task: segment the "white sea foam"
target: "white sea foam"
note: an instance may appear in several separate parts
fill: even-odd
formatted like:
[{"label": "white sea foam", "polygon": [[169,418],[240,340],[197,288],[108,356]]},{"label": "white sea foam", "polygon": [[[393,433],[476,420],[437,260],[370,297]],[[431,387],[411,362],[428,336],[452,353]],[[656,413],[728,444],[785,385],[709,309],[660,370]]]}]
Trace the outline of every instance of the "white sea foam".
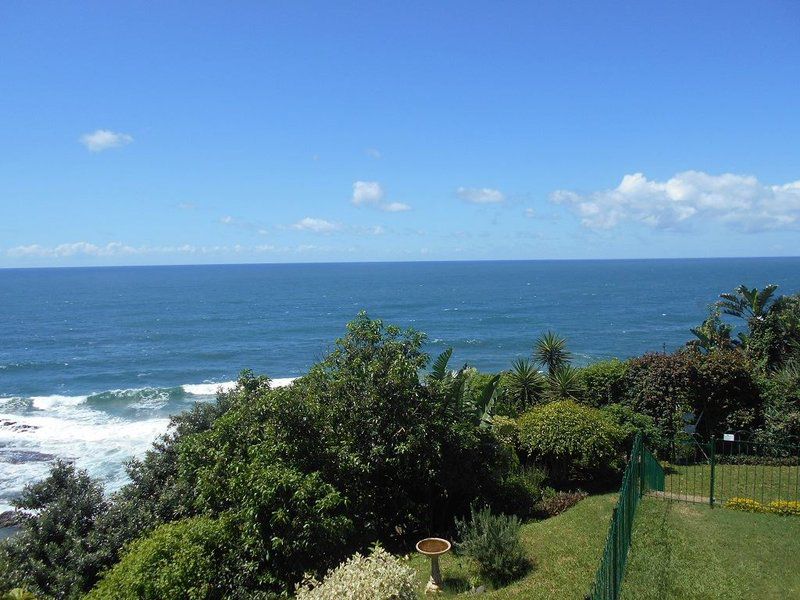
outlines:
[{"label": "white sea foam", "polygon": [[52,395],[48,396],[35,396],[31,397],[33,408],[44,411],[53,410],[62,407],[68,407],[80,405],[88,399],[88,396],[75,396]]},{"label": "white sea foam", "polygon": [[205,396],[213,396],[220,392],[225,392],[229,391],[235,387],[237,381],[227,381],[229,382],[213,383],[189,384],[185,384],[181,386],[185,393],[192,395]]},{"label": "white sea foam", "polygon": [[[0,450],[9,453],[27,453],[40,457],[20,461],[4,459],[0,452],[0,512],[10,508],[9,501],[21,492],[25,485],[46,477],[53,457],[74,461],[77,467],[88,471],[90,475],[103,481],[108,492],[115,491],[128,481],[124,465],[129,458],[142,456],[159,436],[167,431],[169,423],[166,410],[178,412],[190,397],[213,397],[220,390],[232,390],[236,381],[218,383],[187,384],[180,387],[187,398],[173,395],[177,388],[142,388],[108,391],[89,395],[73,396],[59,395],[0,398],[0,433]],[[276,378],[270,383],[274,388],[291,385],[294,378]]]},{"label": "white sea foam", "polygon": [[[184,392],[191,395],[206,396],[213,396],[220,392],[227,392],[234,388],[237,382],[235,381],[227,381],[229,382],[213,383],[189,384],[185,384],[181,386]],[[289,386],[296,378],[292,377],[287,378],[279,378],[271,379],[270,385],[274,388]]]}]

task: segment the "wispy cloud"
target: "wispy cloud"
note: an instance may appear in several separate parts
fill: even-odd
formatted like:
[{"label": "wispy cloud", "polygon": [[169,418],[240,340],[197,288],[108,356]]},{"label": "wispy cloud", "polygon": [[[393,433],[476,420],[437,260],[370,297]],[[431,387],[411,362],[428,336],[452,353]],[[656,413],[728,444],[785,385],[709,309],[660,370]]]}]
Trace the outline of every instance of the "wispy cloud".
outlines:
[{"label": "wispy cloud", "polygon": [[456,191],[457,196],[464,201],[475,204],[493,204],[505,202],[505,195],[499,190],[491,188],[475,188],[459,187]]},{"label": "wispy cloud", "polygon": [[148,254],[189,254],[196,253],[204,248],[190,245],[164,246],[133,246],[117,242],[112,242],[100,245],[88,242],[82,241],[78,242],[60,244],[55,246],[45,246],[37,244],[25,245],[10,248],[5,252],[8,256],[20,258],[31,257],[66,258],[78,256],[106,257],[113,256],[126,256]]},{"label": "wispy cloud", "polygon": [[290,226],[295,230],[306,231],[317,233],[329,233],[340,229],[341,225],[323,219],[308,217],[306,217]]},{"label": "wispy cloud", "polygon": [[380,206],[381,210],[388,212],[400,212],[412,210],[410,205],[400,202],[391,202]]},{"label": "wispy cloud", "polygon": [[378,149],[374,148],[369,148],[366,150],[366,154],[370,157],[376,159],[380,159],[382,155],[381,153]]},{"label": "wispy cloud", "polygon": [[641,173],[625,175],[617,188],[586,193],[559,190],[550,195],[552,201],[569,207],[580,219],[585,227],[593,229],[612,229],[625,222],[638,223],[653,229],[679,229],[704,220],[714,220],[736,229],[749,232],[797,228],[800,224],[800,180],[783,184],[769,185],[762,183],[754,176],[732,174],[712,175],[698,171],[684,171],[665,181],[650,180]]},{"label": "wispy cloud", "polygon": [[193,245],[189,244],[177,245],[146,245],[134,246],[118,242],[112,242],[105,244],[97,244],[83,241],[49,246],[35,244],[18,246],[7,249],[5,253],[8,257],[19,258],[38,258],[65,259],[79,257],[115,257],[153,255],[205,255],[238,254],[246,252],[279,252],[287,249],[265,244],[252,246],[247,246],[239,244],[229,245]]},{"label": "wispy cloud", "polygon": [[122,147],[133,142],[133,138],[130,134],[116,132],[105,129],[98,129],[93,132],[82,135],[79,140],[86,148],[92,152],[100,152],[112,148]]},{"label": "wispy cloud", "polygon": [[532,208],[526,208],[523,213],[525,217],[530,218],[532,218],[536,216],[536,211]]}]

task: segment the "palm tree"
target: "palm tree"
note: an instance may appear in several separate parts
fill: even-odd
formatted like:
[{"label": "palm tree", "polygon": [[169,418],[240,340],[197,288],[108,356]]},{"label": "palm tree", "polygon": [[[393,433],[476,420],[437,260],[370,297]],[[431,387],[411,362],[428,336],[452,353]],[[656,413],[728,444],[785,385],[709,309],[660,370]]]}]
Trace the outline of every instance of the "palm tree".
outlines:
[{"label": "palm tree", "polygon": [[512,363],[512,369],[507,378],[507,391],[510,399],[513,404],[518,410],[523,411],[539,400],[542,396],[546,387],[546,380],[539,371],[529,360],[519,358]]},{"label": "palm tree", "polygon": [[583,384],[581,380],[580,371],[576,368],[568,364],[563,364],[550,375],[549,380],[550,388],[548,391],[548,395],[551,400],[578,400],[583,389]]},{"label": "palm tree", "polygon": [[769,310],[769,306],[774,299],[773,296],[778,287],[777,285],[769,284],[762,290],[755,288],[750,289],[744,285],[738,286],[733,293],[726,293],[720,294],[720,300],[716,303],[723,313],[748,320],[752,318],[762,319]]},{"label": "palm tree", "polygon": [[535,345],[533,355],[534,359],[540,364],[547,367],[548,375],[552,376],[561,366],[569,362],[572,355],[566,348],[566,339],[557,335],[553,332],[549,331],[539,337]]}]

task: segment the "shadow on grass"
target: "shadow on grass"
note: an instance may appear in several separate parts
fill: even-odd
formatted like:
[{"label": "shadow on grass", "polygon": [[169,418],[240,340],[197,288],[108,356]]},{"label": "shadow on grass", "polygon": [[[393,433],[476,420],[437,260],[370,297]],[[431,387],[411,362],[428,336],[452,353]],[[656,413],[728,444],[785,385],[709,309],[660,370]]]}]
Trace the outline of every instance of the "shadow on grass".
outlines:
[{"label": "shadow on grass", "polygon": [[445,591],[452,593],[462,593],[470,591],[472,587],[469,581],[463,577],[445,577],[443,580],[443,587]]}]

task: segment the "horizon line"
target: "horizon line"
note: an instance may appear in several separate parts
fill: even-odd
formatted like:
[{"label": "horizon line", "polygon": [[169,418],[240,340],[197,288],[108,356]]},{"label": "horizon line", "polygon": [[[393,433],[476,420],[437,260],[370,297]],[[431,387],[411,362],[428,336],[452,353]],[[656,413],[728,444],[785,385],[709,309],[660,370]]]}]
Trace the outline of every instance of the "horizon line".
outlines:
[{"label": "horizon line", "polygon": [[435,263],[480,263],[537,262],[598,262],[675,261],[685,260],[689,261],[710,260],[753,260],[800,259],[800,255],[769,255],[767,256],[719,256],[697,257],[645,257],[613,258],[548,258],[526,259],[455,259],[379,260],[335,261],[260,262],[180,263],[152,264],[83,265],[20,266],[16,267],[0,266],[0,271],[25,270],[90,269],[177,267],[245,266],[334,265],[398,264]]}]

